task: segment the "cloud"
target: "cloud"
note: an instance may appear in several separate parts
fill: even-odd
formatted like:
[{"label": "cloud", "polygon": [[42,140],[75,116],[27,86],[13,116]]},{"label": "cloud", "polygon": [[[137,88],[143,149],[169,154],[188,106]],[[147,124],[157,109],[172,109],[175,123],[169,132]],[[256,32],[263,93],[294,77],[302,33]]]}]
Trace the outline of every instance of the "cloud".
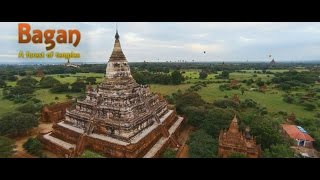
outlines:
[{"label": "cloud", "polygon": [[249,38],[242,36],[239,37],[239,38],[241,42],[249,43],[250,42],[254,41],[254,39],[253,38]]},{"label": "cloud", "polygon": [[0,40],[14,40],[18,41],[18,36],[16,35],[0,35]]},{"label": "cloud", "polygon": [[[202,55],[203,50],[207,52],[203,60],[211,61],[218,58],[222,60],[243,59],[252,59],[264,61],[263,59],[267,54],[272,53],[278,61],[289,59],[320,59],[320,53],[319,49],[320,45],[320,23],[304,22],[180,22],[176,23],[172,22],[119,22],[118,27],[121,44],[125,54],[130,62],[156,59],[165,59],[174,61],[182,58],[187,59],[192,59]],[[60,51],[64,52],[73,51],[81,52],[81,62],[94,61],[107,62],[113,48],[116,22],[57,22],[53,23],[47,22],[30,22],[32,29],[79,29],[81,33],[81,39],[80,43],[76,48],[69,44],[56,44],[55,51]],[[45,51],[45,44],[17,44],[17,26],[18,22],[0,22],[0,60],[4,61],[9,57],[17,57],[17,53],[21,50],[38,51]]]},{"label": "cloud", "polygon": [[18,55],[6,54],[0,54],[0,57],[9,58],[17,58]]},{"label": "cloud", "polygon": [[124,35],[124,41],[126,41],[126,43],[130,44],[139,43],[144,41],[144,38],[143,38],[137,34],[135,33],[130,32],[125,34]]},{"label": "cloud", "polygon": [[204,51],[212,53],[217,53],[224,52],[226,51],[225,47],[221,44],[205,44],[194,43],[190,44],[187,44],[186,47],[190,50],[194,52],[202,52]]}]

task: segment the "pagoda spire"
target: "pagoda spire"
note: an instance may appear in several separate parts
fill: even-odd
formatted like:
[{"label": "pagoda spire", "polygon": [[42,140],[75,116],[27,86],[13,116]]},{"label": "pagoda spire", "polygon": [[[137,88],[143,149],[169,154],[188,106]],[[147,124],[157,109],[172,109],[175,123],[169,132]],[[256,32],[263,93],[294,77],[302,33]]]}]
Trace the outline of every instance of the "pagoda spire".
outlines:
[{"label": "pagoda spire", "polygon": [[236,114],[234,114],[233,121],[232,119],[231,123],[229,127],[229,130],[227,131],[234,133],[240,132],[239,131],[238,120],[236,116]]},{"label": "pagoda spire", "polygon": [[126,58],[122,50],[120,43],[120,37],[118,32],[118,28],[116,28],[115,40],[114,47],[108,62],[107,64],[106,73],[106,77],[109,78],[116,78],[114,77],[120,78],[124,78],[124,77],[128,78],[132,78],[132,77],[128,63]]},{"label": "pagoda spire", "polygon": [[120,39],[119,41],[120,37],[118,31],[118,29],[116,29],[115,40],[114,47],[111,55],[109,59],[109,61],[127,61],[125,56],[123,52],[122,53],[122,49],[120,43]]}]

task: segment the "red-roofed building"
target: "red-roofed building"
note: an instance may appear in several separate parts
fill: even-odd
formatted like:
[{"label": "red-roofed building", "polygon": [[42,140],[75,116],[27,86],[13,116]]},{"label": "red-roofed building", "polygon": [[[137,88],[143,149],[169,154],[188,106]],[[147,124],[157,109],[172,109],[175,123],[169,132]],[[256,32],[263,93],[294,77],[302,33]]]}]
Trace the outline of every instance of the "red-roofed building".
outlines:
[{"label": "red-roofed building", "polygon": [[315,140],[308,134],[307,133],[302,127],[294,125],[284,124],[283,123],[282,127],[284,134],[292,139],[293,139],[298,143],[295,145],[300,146],[306,147],[310,148],[313,148],[313,143]]}]

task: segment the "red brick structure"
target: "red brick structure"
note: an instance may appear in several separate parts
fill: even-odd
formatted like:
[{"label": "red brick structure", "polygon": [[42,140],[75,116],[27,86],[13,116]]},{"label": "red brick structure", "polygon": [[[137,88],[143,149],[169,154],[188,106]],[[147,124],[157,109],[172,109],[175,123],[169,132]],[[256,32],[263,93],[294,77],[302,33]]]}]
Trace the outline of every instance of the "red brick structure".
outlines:
[{"label": "red brick structure", "polygon": [[261,152],[261,148],[259,144],[257,146],[255,138],[250,136],[249,132],[243,133],[239,131],[238,122],[236,115],[235,115],[230,125],[228,130],[223,130],[220,132],[219,139],[219,144],[218,153],[219,157],[223,157],[224,158],[229,157],[231,154],[236,153],[240,153],[245,155],[250,158],[256,158],[260,157]]},{"label": "red brick structure", "polygon": [[43,70],[39,69],[38,68],[36,75],[36,77],[44,77],[44,73]]},{"label": "red brick structure", "polygon": [[240,99],[238,95],[236,94],[234,94],[233,98],[232,96],[232,101],[235,103],[239,104],[240,103]]},{"label": "red brick structure", "polygon": [[88,85],[86,92],[86,98],[83,100],[78,100],[75,108],[67,109],[65,119],[62,121],[53,125],[53,131],[47,134],[42,134],[39,138],[44,144],[46,149],[66,157],[78,157],[86,148],[109,157],[131,158],[140,157],[150,158],[159,156],[167,146],[178,147],[181,145],[177,142],[177,137],[184,122],[184,118],[176,114],[176,110],[172,107],[170,107],[164,98],[150,91],[149,86],[138,84],[132,76],[128,63],[120,45],[119,36],[118,31],[115,36],[115,41],[114,48],[108,62],[104,81],[94,89]]},{"label": "red brick structure", "polygon": [[259,91],[265,93],[268,89],[269,88],[265,85],[259,87]]},{"label": "red brick structure", "polygon": [[237,80],[231,80],[229,86],[231,88],[237,87],[240,86]]},{"label": "red brick structure", "polygon": [[291,123],[295,123],[296,119],[296,117],[294,113],[292,112],[287,118],[287,122]]},{"label": "red brick structure", "polygon": [[69,102],[65,102],[51,105],[45,105],[42,110],[41,112],[41,116],[40,121],[47,122],[51,122],[56,123],[65,118],[66,110],[67,108],[71,107],[72,103],[71,101],[67,101]]}]

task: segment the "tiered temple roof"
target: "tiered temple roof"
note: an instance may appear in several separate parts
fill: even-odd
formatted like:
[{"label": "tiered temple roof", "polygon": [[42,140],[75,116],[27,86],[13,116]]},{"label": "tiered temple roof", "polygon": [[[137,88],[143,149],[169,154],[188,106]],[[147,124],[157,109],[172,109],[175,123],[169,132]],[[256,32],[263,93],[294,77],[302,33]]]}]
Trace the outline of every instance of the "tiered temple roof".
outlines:
[{"label": "tiered temple roof", "polygon": [[235,114],[232,120],[228,130],[223,130],[220,132],[219,139],[219,156],[226,157],[230,156],[233,153],[240,153],[245,155],[248,157],[259,157],[260,151],[260,147],[256,143],[255,137],[248,135],[248,132],[244,133],[244,132],[239,131],[238,120],[236,116]]}]

